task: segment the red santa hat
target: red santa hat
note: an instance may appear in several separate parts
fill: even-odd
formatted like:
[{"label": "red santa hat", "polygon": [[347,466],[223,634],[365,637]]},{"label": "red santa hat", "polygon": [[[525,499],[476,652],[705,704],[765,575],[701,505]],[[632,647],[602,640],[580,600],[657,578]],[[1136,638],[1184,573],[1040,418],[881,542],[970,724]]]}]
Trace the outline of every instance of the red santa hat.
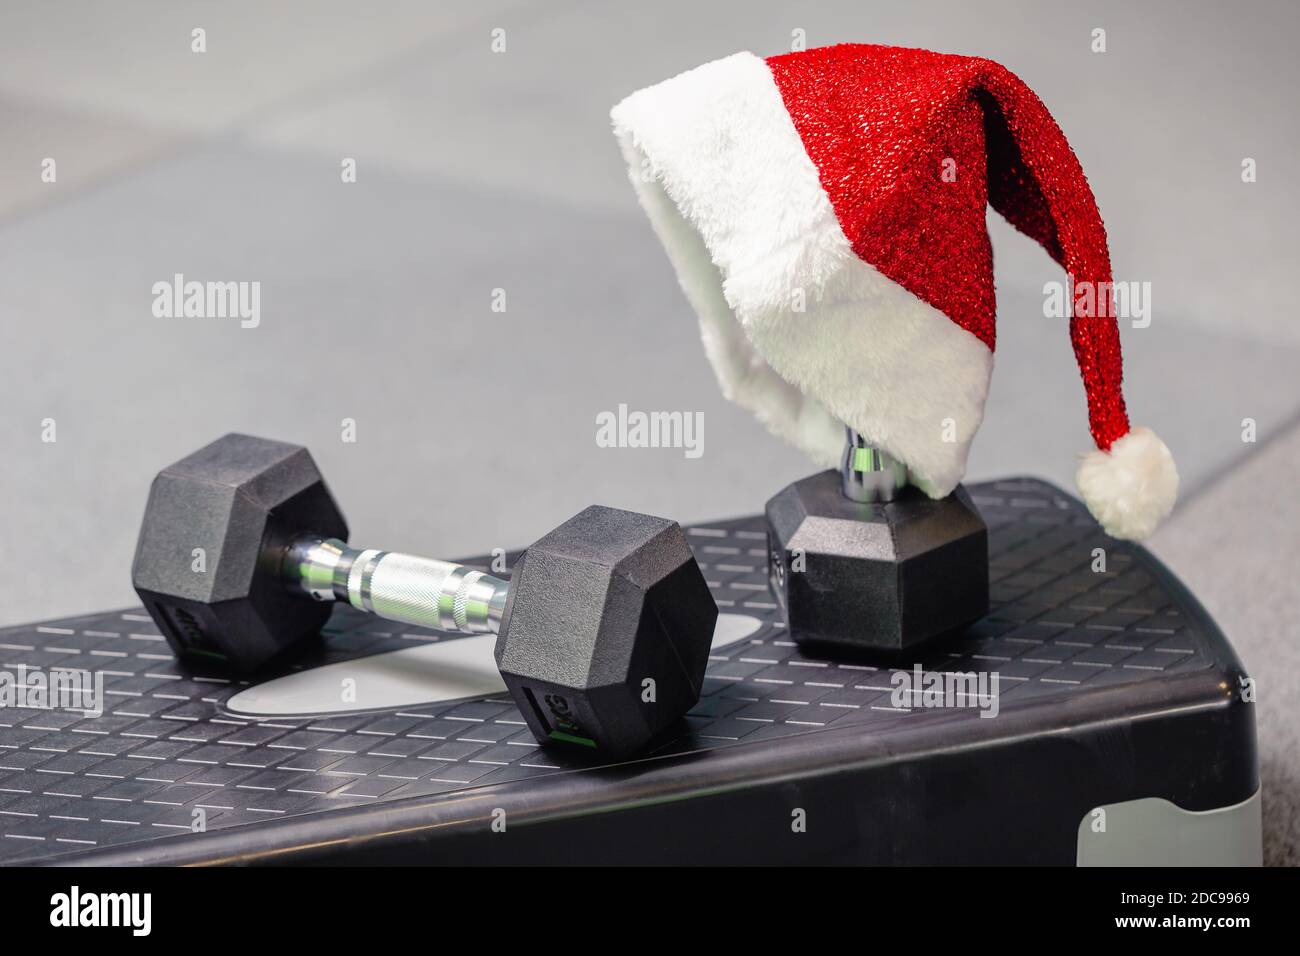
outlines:
[{"label": "red santa hat", "polygon": [[740,52],[628,96],[611,113],[633,184],[701,322],[704,344],[725,396],[751,409],[771,430],[829,466],[840,459],[845,424],[908,467],[912,482],[934,498],[946,495],[960,482],[987,397],[995,340],[995,297],[986,205],[1041,244],[1097,307],[1073,309],[1069,330],[1084,385],[1095,450],[1084,456],[1076,479],[1093,516],[1116,538],[1141,539],[1173,508],[1179,478],[1170,451],[1150,429],[1130,426],[1121,390],[1122,362],[1105,231],[1092,192],[1064,135],[1037,96],[1007,69],[986,59],[880,46],[845,44],[766,58]]}]

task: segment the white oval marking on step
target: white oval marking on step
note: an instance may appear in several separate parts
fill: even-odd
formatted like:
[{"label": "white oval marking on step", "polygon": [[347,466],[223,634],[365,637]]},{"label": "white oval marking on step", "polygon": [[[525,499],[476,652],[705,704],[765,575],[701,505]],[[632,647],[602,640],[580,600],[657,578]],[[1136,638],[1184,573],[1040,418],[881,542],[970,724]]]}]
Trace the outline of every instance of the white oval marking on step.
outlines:
[{"label": "white oval marking on step", "polygon": [[[333,714],[404,708],[496,695],[505,691],[493,655],[496,635],[486,634],[426,644],[323,666],[277,678],[243,690],[226,701],[225,708],[231,715],[253,718],[280,717],[312,717]],[[749,615],[725,613],[718,616],[711,648],[716,651],[749,637],[761,627],[762,621]],[[344,701],[345,681],[351,681],[356,693]]]}]

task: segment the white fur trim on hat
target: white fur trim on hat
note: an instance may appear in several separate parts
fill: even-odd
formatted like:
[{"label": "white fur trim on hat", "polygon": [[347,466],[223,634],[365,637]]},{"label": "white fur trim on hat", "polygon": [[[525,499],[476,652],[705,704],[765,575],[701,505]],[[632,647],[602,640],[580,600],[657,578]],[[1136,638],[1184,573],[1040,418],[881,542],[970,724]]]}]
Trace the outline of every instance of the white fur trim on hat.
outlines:
[{"label": "white fur trim on hat", "polygon": [[992,353],[979,339],[859,258],[851,248],[764,60],[743,52],[706,65],[627,97],[611,113],[633,186],[675,268],[684,291],[700,319],[704,345],[725,396],[753,411],[769,429],[827,466],[837,462],[844,443],[841,421],[908,466],[915,483],[933,497],[945,496],[961,479],[972,439],[981,421],[992,367]]},{"label": "white fur trim on hat", "polygon": [[1076,476],[1077,485],[1090,511],[1111,537],[1136,541],[1146,538],[1171,511],[1177,495],[1179,478],[1174,460],[1168,448],[1152,430],[1138,426],[1111,444],[1110,452],[1095,450],[1084,455]]}]

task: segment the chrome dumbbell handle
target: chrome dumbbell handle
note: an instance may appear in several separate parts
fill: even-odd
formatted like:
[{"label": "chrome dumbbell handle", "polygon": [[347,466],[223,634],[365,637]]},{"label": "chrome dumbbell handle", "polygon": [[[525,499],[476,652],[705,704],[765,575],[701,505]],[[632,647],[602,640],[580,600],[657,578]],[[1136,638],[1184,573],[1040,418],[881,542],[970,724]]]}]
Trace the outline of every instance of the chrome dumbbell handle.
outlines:
[{"label": "chrome dumbbell handle", "polygon": [[863,503],[886,502],[893,500],[908,482],[907,467],[879,449],[868,444],[861,434],[846,426],[846,445],[841,461],[842,493],[851,500]]},{"label": "chrome dumbbell handle", "polygon": [[318,601],[345,601],[380,618],[413,625],[466,633],[496,633],[499,629],[507,597],[508,582],[488,574],[455,563],[392,552],[352,548],[340,540],[305,536],[294,541],[284,556],[280,574],[289,587],[302,591]]}]

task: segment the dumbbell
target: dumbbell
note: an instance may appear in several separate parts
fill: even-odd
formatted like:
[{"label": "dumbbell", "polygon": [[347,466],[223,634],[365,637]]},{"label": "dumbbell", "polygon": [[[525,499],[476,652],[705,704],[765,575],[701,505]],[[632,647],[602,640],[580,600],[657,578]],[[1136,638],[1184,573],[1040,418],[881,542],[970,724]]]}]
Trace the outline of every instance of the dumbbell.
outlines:
[{"label": "dumbbell", "polygon": [[794,642],[832,652],[862,652],[885,660],[910,657],[930,641],[955,633],[989,613],[988,535],[985,523],[962,485],[943,498],[932,499],[908,483],[907,468],[848,428],[840,471],[828,470],[792,483],[766,504],[770,585],[787,622],[787,633]]},{"label": "dumbbell", "polygon": [[509,582],[464,565],[378,550],[350,548],[346,523],[306,447],[237,434],[228,434],[160,472],[151,487],[133,565],[133,584],[146,609],[179,657],[215,659],[242,671],[252,671],[316,635],[339,601],[389,620],[461,633],[498,633],[494,654],[503,678],[537,740],[577,745],[614,758],[632,753],[692,707],[699,697],[718,609],[679,525],[665,519],[599,506],[589,507],[542,538],[522,555]]}]

